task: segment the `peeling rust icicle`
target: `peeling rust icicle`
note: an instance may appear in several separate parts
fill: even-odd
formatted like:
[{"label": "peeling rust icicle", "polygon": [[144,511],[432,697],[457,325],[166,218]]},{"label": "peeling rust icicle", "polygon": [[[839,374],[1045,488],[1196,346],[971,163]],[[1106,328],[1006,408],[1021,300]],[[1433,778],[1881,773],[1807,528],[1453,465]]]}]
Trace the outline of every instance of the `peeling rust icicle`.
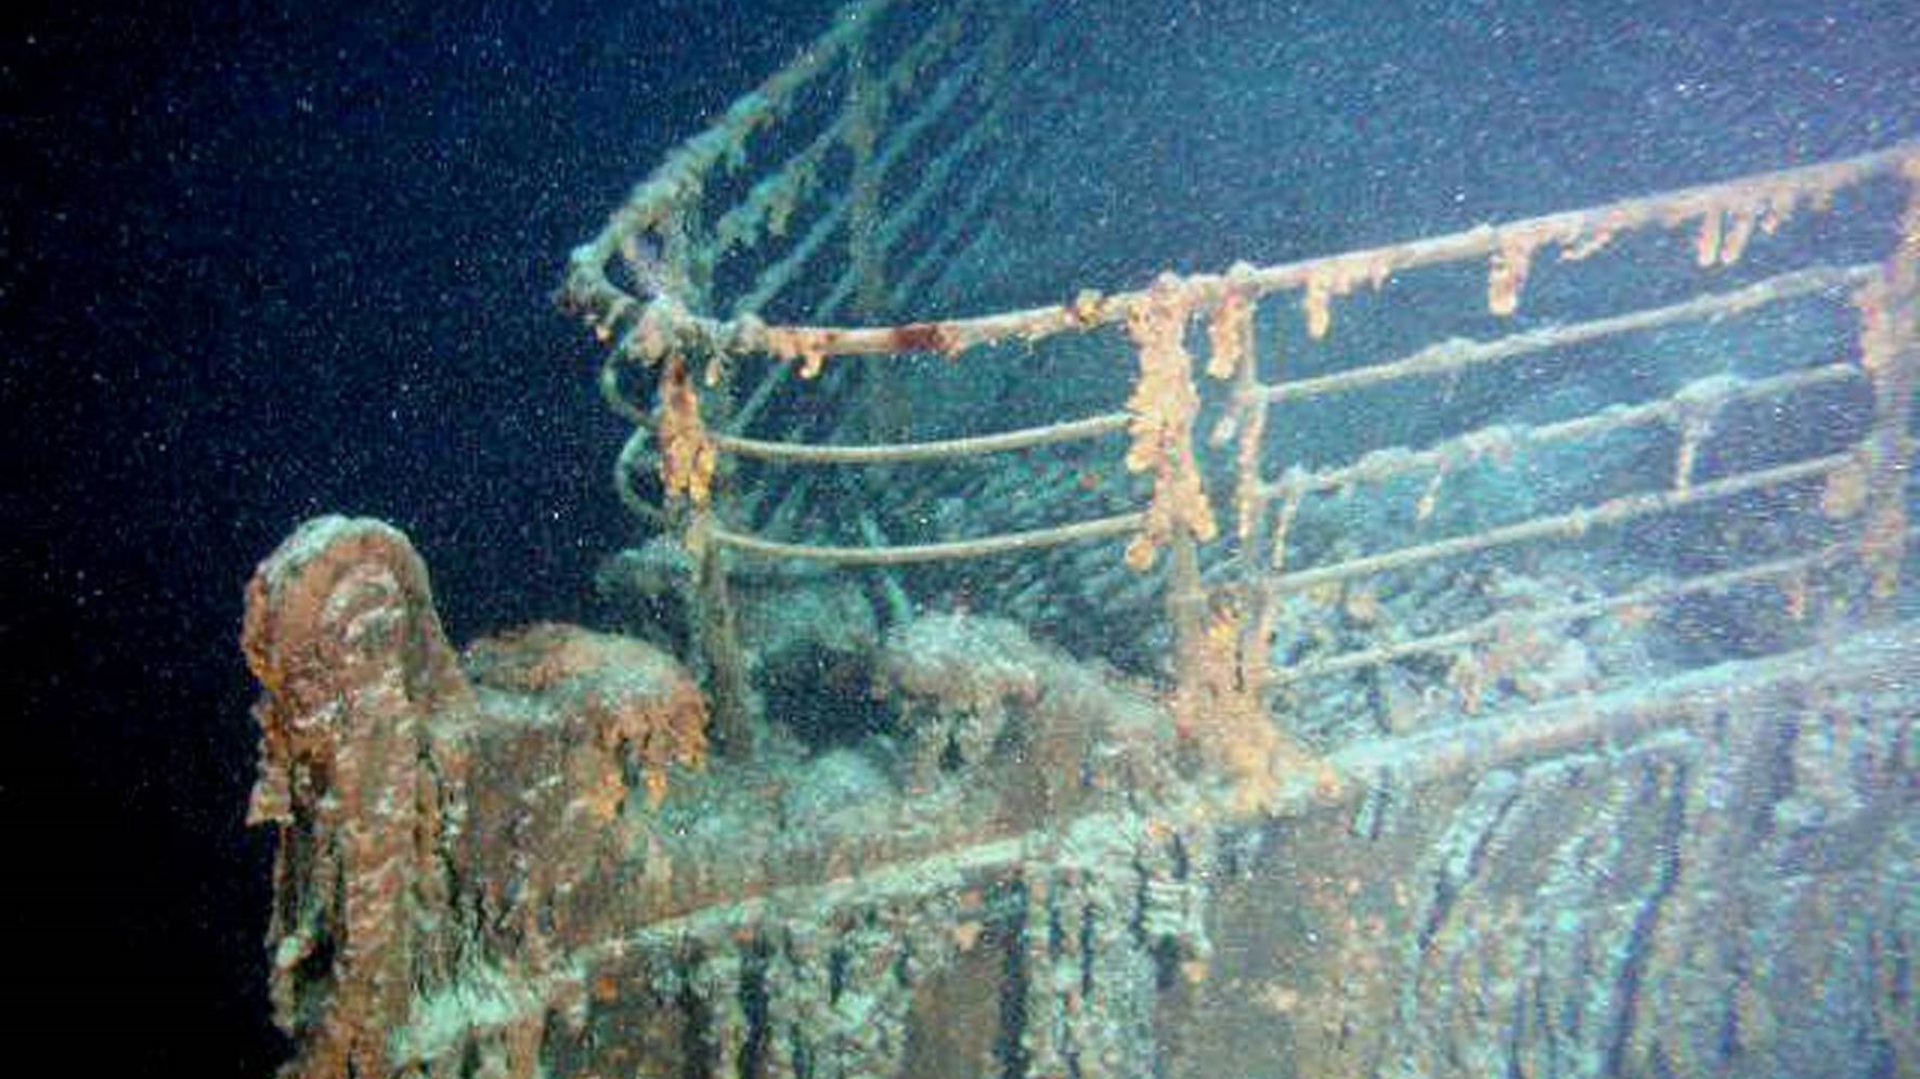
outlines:
[{"label": "peeling rust icicle", "polygon": [[[1254,302],[1246,291],[1229,288],[1212,311],[1208,327],[1209,355],[1206,371],[1214,379],[1230,379],[1251,361],[1254,337]],[[1245,267],[1242,272],[1250,271],[1250,267]]]},{"label": "peeling rust icicle", "polygon": [[1491,257],[1488,282],[1488,310],[1494,315],[1504,317],[1513,315],[1517,311],[1519,297],[1528,276],[1536,239],[1524,232],[1518,230],[1502,234],[1497,249]]},{"label": "peeling rust icicle", "polygon": [[1192,359],[1183,342],[1192,303],[1176,278],[1164,277],[1145,302],[1136,304],[1129,317],[1129,330],[1139,354],[1140,375],[1129,401],[1131,443],[1125,462],[1129,471],[1151,473],[1154,491],[1143,532],[1126,548],[1127,563],[1140,571],[1152,566],[1160,548],[1182,537],[1202,542],[1213,539],[1218,531],[1194,455],[1193,430],[1200,400],[1192,379]]},{"label": "peeling rust icicle", "polygon": [[659,430],[661,479],[668,498],[685,499],[698,509],[710,504],[717,459],[715,445],[702,419],[699,395],[682,357],[676,353],[668,359],[660,380]]}]

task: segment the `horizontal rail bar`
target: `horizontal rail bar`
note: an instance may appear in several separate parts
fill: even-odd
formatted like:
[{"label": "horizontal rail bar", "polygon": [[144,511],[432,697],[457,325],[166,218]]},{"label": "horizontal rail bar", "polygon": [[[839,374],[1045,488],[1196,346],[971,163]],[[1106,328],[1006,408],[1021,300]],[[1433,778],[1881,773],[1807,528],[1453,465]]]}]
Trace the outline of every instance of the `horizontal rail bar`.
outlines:
[{"label": "horizontal rail bar", "polygon": [[1543,516],[1471,534],[1267,578],[1262,584],[1269,595],[1277,597],[1394,570],[1536,540],[1580,536],[1595,526],[1610,526],[1712,500],[1824,475],[1857,462],[1855,453],[1834,454],[1692,485],[1684,492],[1670,489],[1625,496],[1559,514]]},{"label": "horizontal rail bar", "polygon": [[1542,327],[1483,342],[1462,338],[1438,342],[1399,360],[1265,387],[1260,392],[1269,403],[1303,399],[1412,378],[1448,374],[1474,366],[1627,333],[1655,329],[1679,323],[1741,313],[1763,305],[1862,284],[1876,272],[1874,265],[1841,267],[1814,267],[1777,275],[1731,291],[1703,294],[1675,304],[1575,323]]},{"label": "horizontal rail bar", "polygon": [[[981,145],[990,141],[982,132],[996,130],[1014,94],[997,94],[986,112],[972,122],[961,137],[942,150],[927,167],[913,195],[888,215],[878,242],[890,252],[907,221],[919,218],[924,203],[935,191],[944,189],[952,173]],[[764,270],[751,289],[731,306],[735,316],[760,310],[787,285],[831,233],[837,230],[846,210],[845,202],[834,205],[789,255]],[[789,364],[772,366],[727,426],[731,433],[747,431],[795,369]],[[957,208],[950,207],[942,230],[962,230],[972,221],[986,192],[999,183],[997,178],[970,191]],[[938,239],[905,278],[896,283],[888,298],[889,309],[896,309],[917,292],[917,281],[924,275],[940,245]],[[836,283],[821,307],[820,317],[826,317],[853,292],[851,276]],[[1024,78],[1032,78],[1043,67],[1029,64]],[[996,147],[1004,155],[1005,145]]]},{"label": "horizontal rail bar", "polygon": [[1493,425],[1466,432],[1422,450],[1389,449],[1371,452],[1350,464],[1322,471],[1294,473],[1278,481],[1262,483],[1255,495],[1262,502],[1340,488],[1363,482],[1375,483],[1513,449],[1595,437],[1629,427],[1677,421],[1691,409],[1715,410],[1731,403],[1787,395],[1818,386],[1862,378],[1863,372],[1854,362],[1840,361],[1751,381],[1730,377],[1706,379],[1683,387],[1677,394],[1634,405],[1617,405],[1571,419],[1543,425]]},{"label": "horizontal rail bar", "polygon": [[[777,260],[762,268],[751,287],[731,304],[735,315],[760,311],[793,282],[812,259],[824,249],[826,240],[842,232],[850,212],[846,199],[835,199],[830,203],[800,240],[795,243]],[[956,69],[947,73],[930,97],[918,100],[924,114],[929,108],[941,113],[956,101],[980,65],[980,57],[976,53]],[[872,166],[884,173],[917,137],[922,128],[910,124],[890,130],[886,143]],[[844,295],[831,297],[817,309],[814,317],[831,318],[831,313],[844,299]]]},{"label": "horizontal rail bar", "polygon": [[[1488,257],[1499,251],[1503,234],[1551,239],[1616,234],[1654,224],[1668,224],[1716,210],[1759,203],[1781,192],[1815,201],[1875,176],[1897,171],[1920,154],[1920,143],[1907,142],[1861,156],[1623,200],[1601,206],[1482,226],[1442,236],[1272,266],[1184,277],[1181,284],[1195,303],[1212,303],[1232,290],[1254,297],[1328,280],[1370,280],[1429,265]],[[715,324],[700,331],[716,339],[739,339],[743,345],[781,355],[846,356],[925,351],[911,342],[937,339],[950,354],[1014,337],[1030,340],[1122,322],[1149,294],[1140,290],[1102,297],[1090,307],[1072,303],[909,325],[868,327],[810,326],[756,327],[753,333],[735,334]]]},{"label": "horizontal rail bar", "polygon": [[1520,760],[1568,751],[1603,741],[1618,741],[1722,714],[1740,717],[1753,708],[1779,704],[1789,686],[1863,687],[1885,691],[1894,677],[1920,668],[1920,635],[1910,623],[1889,630],[1860,633],[1831,644],[1758,659],[1732,661],[1602,693],[1580,695],[1410,735],[1364,743],[1332,754],[1332,767],[1317,775],[1299,777],[1281,804],[1306,807],[1343,804],[1384,775],[1415,783],[1439,781]]},{"label": "horizontal rail bar", "polygon": [[[1620,689],[1493,714],[1477,720],[1415,734],[1371,740],[1332,753],[1322,767],[1306,769],[1284,783],[1270,815],[1288,819],[1346,806],[1385,776],[1408,785],[1434,783],[1610,741],[1617,742],[1683,726],[1716,711],[1739,718],[1757,705],[1776,704],[1797,689],[1812,687],[1886,689],[1889,676],[1920,669],[1920,629],[1909,623],[1850,636],[1832,644],[1764,658],[1731,661]],[[870,867],[829,880],[773,887],[735,903],[710,906],[661,919],[573,953],[574,966],[610,960],[651,942],[671,944],[764,921],[784,911],[817,911],[943,891],[955,892],[1016,870],[1060,844],[1048,840],[1077,826],[1073,820]],[[1197,799],[1178,808],[1176,825],[1219,825],[1218,809]],[[1117,827],[1131,815],[1109,812],[1078,817],[1078,824],[1113,819]]]},{"label": "horizontal rail bar", "polygon": [[[854,121],[854,113],[843,108],[806,146],[777,166],[747,194],[746,198],[719,214],[712,231],[720,254],[724,254],[734,245],[758,237],[777,204],[785,203],[796,208],[800,202],[802,189],[811,185],[807,177],[818,170],[833,149],[843,143]],[[876,90],[885,99],[904,95],[923,70],[934,64],[959,36],[957,13],[950,13],[930,26],[889,65]],[[936,95],[936,108],[945,108]]]},{"label": "horizontal rail bar", "polygon": [[781,115],[804,86],[835,66],[846,52],[865,39],[868,30],[891,5],[892,0],[858,0],[793,63],[766,79],[758,90],[741,97],[719,120],[677,146],[649,176],[637,184],[599,233],[570,252],[566,291],[569,304],[604,328],[635,300],[609,280],[606,269],[625,237],[662,223],[689,194],[700,190],[713,166],[729,157],[753,131]]},{"label": "horizontal rail bar", "polygon": [[1738,586],[1786,577],[1834,564],[1858,555],[1858,543],[1836,543],[1814,552],[1687,579],[1659,587],[1638,589],[1585,601],[1563,604],[1517,616],[1500,613],[1455,630],[1340,653],[1324,659],[1273,670],[1268,684],[1275,687],[1381,665],[1405,658],[1466,646],[1510,632],[1528,632],[1571,621],[1610,614],[1629,608],[1659,606],[1687,596],[1723,592]]},{"label": "horizontal rail bar", "polygon": [[759,556],[821,561],[853,566],[882,566],[969,559],[1077,542],[1113,538],[1134,533],[1144,526],[1145,514],[1134,512],[1054,527],[941,543],[879,547],[826,546],[786,543],[715,527],[710,538],[732,549]]},{"label": "horizontal rail bar", "polygon": [[1125,412],[1100,415],[1085,419],[982,436],[910,443],[859,445],[822,445],[763,440],[727,435],[714,435],[715,445],[724,452],[757,459],[809,464],[867,464],[891,462],[921,462],[1018,450],[1059,443],[1096,438],[1125,430],[1131,418]]}]

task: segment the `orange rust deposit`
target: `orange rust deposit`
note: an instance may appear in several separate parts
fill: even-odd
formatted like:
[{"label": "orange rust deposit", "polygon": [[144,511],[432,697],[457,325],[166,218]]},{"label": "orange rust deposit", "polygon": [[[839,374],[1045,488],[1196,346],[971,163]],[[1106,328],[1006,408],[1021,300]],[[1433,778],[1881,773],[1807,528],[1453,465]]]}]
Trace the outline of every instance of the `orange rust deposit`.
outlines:
[{"label": "orange rust deposit", "polygon": [[703,695],[670,658],[644,642],[555,623],[545,623],[477,643],[468,656],[479,681],[503,689],[553,696],[585,718],[592,731],[578,748],[570,770],[577,778],[581,803],[592,818],[606,823],[615,819],[629,793],[625,776],[629,765],[639,769],[649,808],[658,808],[666,794],[670,767],[699,768],[706,763],[708,714]]},{"label": "orange rust deposit", "polygon": [[[278,827],[272,989],[277,1021],[299,1040],[298,1055],[281,1074],[309,1079],[389,1075],[388,1038],[417,1015],[417,989],[450,979],[457,935],[474,943],[489,934],[456,905],[455,888],[474,888],[463,902],[491,906],[498,930],[516,941],[479,945],[516,953],[509,975],[544,977],[544,957],[565,940],[568,919],[555,911],[605,903],[605,886],[575,882],[618,860],[613,829],[584,826],[575,809],[593,808],[621,783],[630,748],[642,769],[700,762],[705,711],[699,690],[678,663],[642,642],[549,623],[479,642],[459,661],[441,631],[423,565],[405,536],[379,522],[326,516],[306,523],[259,567],[249,587],[244,648],[260,680],[261,760],[251,819]],[[612,973],[601,971],[589,991],[601,1000],[618,996]],[[462,830],[472,813],[495,821],[471,835]]]},{"label": "orange rust deposit", "polygon": [[918,352],[940,353],[949,357],[957,355],[962,349],[962,339],[949,325],[936,322],[920,322],[902,325],[895,328],[892,334],[891,351],[907,353]]},{"label": "orange rust deposit", "polygon": [[1695,256],[1697,265],[1704,268],[1718,264],[1721,260],[1723,211],[1717,206],[1703,212],[1695,243]]},{"label": "orange rust deposit", "polygon": [[1488,309],[1495,316],[1511,316],[1517,310],[1519,296],[1528,276],[1536,240],[1526,234],[1503,234],[1498,248],[1491,261],[1488,284]]},{"label": "orange rust deposit", "polygon": [[1097,325],[1103,316],[1104,306],[1104,297],[1101,292],[1091,289],[1082,289],[1065,308],[1067,314],[1074,323],[1083,327]]},{"label": "orange rust deposit", "polygon": [[811,380],[820,373],[830,352],[832,342],[829,335],[820,331],[786,326],[767,326],[762,329],[763,345],[770,354],[785,361],[799,361],[799,373],[802,379]]},{"label": "orange rust deposit", "polygon": [[1183,342],[1192,302],[1177,280],[1164,276],[1147,299],[1134,305],[1129,313],[1129,330],[1138,351],[1140,374],[1128,403],[1132,441],[1125,460],[1128,471],[1152,473],[1153,493],[1144,529],[1127,547],[1127,565],[1141,571],[1151,567],[1161,548],[1183,533],[1203,542],[1217,535],[1217,527],[1195,459],[1192,430],[1200,402],[1192,378],[1192,359]]},{"label": "orange rust deposit", "polygon": [[1316,340],[1324,338],[1330,329],[1332,316],[1331,309],[1332,290],[1327,278],[1317,275],[1309,280],[1302,297],[1302,305],[1309,336]]},{"label": "orange rust deposit", "polygon": [[713,479],[718,461],[718,451],[701,417],[699,394],[681,356],[675,354],[669,358],[661,378],[658,416],[662,483],[669,497],[685,498],[698,508],[711,500]]},{"label": "orange rust deposit", "polygon": [[1206,370],[1209,376],[1218,379],[1230,378],[1252,358],[1254,327],[1254,304],[1244,290],[1230,289],[1214,308],[1208,327],[1209,355]]}]

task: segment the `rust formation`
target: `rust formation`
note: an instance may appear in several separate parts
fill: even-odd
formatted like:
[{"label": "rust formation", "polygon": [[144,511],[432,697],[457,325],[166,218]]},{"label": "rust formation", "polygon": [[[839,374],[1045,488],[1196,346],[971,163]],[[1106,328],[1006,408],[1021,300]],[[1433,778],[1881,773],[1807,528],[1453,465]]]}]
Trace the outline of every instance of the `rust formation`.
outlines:
[{"label": "rust formation", "polygon": [[[1235,609],[1212,612],[1204,700],[1173,705],[1034,641],[1012,622],[954,615],[923,618],[887,635],[872,691],[898,708],[910,751],[897,778],[847,799],[849,758],[702,762],[702,697],[676,662],[641,642],[548,623],[454,651],[439,631],[421,563],[403,536],[373,521],[311,521],[263,564],[249,594],[247,650],[261,678],[262,767],[253,817],[280,829],[273,949],[276,1014],[300,1048],[286,1076],[531,1076],[674,1072],[719,1076],[982,1074],[1127,1076],[1168,1057],[1194,1076],[1254,1065],[1298,1075],[1364,1074],[1410,1056],[1442,1075],[1527,1059],[1551,1070],[1606,1056],[1625,1069],[1707,1073],[1755,1056],[1794,1061],[1818,1050],[1781,1033],[1806,1016],[1808,968],[1896,1061],[1910,1062],[1911,881],[1882,871],[1912,838],[1911,760],[1912,714],[1884,673],[1920,664],[1920,643],[1907,631],[1855,636],[1847,650],[1731,664],[1651,684],[1358,743],[1312,762],[1245,728],[1242,691],[1253,685]],[[1180,763],[1192,722],[1233,734],[1222,798]],[[1580,1017],[1578,1027],[1518,1028],[1489,999]],[[1700,1038],[1701,1019],[1731,1006],[1752,1017],[1738,1043]],[[1769,798],[1773,825],[1725,806]],[[1596,996],[1631,964],[1638,992]],[[1542,966],[1574,926],[1587,946]],[[1844,698],[1850,718],[1838,729],[1823,710]]]},{"label": "rust formation", "polygon": [[[958,4],[915,22],[866,0],[791,65],[671,154],[572,256],[564,301],[605,347],[602,396],[633,427],[614,480],[644,530],[595,580],[619,633],[544,623],[454,649],[442,633],[421,561],[401,534],[375,521],[312,521],[262,565],[250,589],[243,647],[260,684],[261,770],[251,817],[280,831],[272,946],[275,1014],[299,1047],[286,1076],[1028,1077],[1805,1074],[1835,1060],[1867,1060],[1861,1074],[1919,1073],[1920,795],[1913,688],[1913,400],[1920,363],[1920,146],[1876,153],[1288,263],[1159,276],[1137,291],[1074,285],[1038,306],[940,318],[918,304],[962,265],[993,277],[991,152],[1017,134],[1061,29],[1025,5]],[[977,423],[916,434],[922,415],[969,393]],[[1092,369],[1099,404],[1056,408],[1070,375]],[[1645,358],[1630,394],[1607,379]],[[1809,220],[1859,226],[1831,243]]]}]

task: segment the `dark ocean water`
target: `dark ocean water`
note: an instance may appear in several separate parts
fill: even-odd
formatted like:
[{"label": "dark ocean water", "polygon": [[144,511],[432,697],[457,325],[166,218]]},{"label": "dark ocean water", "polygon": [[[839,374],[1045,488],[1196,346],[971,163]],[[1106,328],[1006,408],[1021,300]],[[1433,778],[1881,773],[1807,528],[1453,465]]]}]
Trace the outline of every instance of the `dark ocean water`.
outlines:
[{"label": "dark ocean water", "polygon": [[80,1024],[82,1041],[40,1045],[81,1074],[263,1076],[285,1053],[269,1022],[262,977],[270,843],[240,824],[252,771],[251,687],[236,647],[241,591],[254,563],[300,520],[324,509],[379,515],[405,526],[428,551],[454,632],[579,612],[593,560],[625,527],[604,486],[604,451],[619,435],[592,392],[590,343],[550,305],[565,256],[662,150],[787,59],[818,29],[830,5],[690,2],[620,8],[576,3],[117,4],[10,12],[0,51],[7,189],[0,308],[4,314],[0,638],[10,654],[0,677],[9,709],[3,807],[15,859],[6,910],[32,1003],[14,1021],[26,1029]]},{"label": "dark ocean water", "polygon": [[[0,798],[9,844],[7,925],[32,1002],[14,1021],[30,1030],[77,1022],[89,1035],[39,1044],[77,1074],[265,1075],[286,1051],[267,1020],[263,952],[269,844],[240,825],[253,765],[252,691],[236,646],[241,589],[254,563],[300,520],[327,510],[384,517],[406,530],[428,558],[452,638],[539,618],[587,618],[591,567],[630,530],[603,477],[622,430],[593,391],[593,344],[550,304],[566,255],[670,145],[786,60],[822,25],[833,4],[693,1],[621,7],[580,3],[120,5],[10,15],[0,53],[7,208],[0,240],[1,398],[0,699],[11,705]],[[1910,3],[1750,4],[1423,4],[1390,16],[1371,4],[1302,7],[1303,38],[1268,42],[1249,29],[1231,55],[1088,59],[1165,87],[1139,144],[1153,182],[1185,191],[1179,212],[1140,214],[1127,254],[1066,269],[1120,287],[1164,265],[1212,269],[1241,254],[1290,256],[1882,146],[1920,131],[1920,15]],[[1090,222],[1109,192],[1051,174],[1013,186],[1063,219]],[[1340,133],[1317,145],[1231,149],[1304,107]],[[1212,163],[1258,168],[1271,157],[1298,181],[1283,211]],[[1130,1],[1148,43],[1156,20],[1229,19],[1213,4]],[[1307,102],[1262,93],[1261,80],[1284,67]],[[1253,253],[1236,239],[1285,232]]]}]

